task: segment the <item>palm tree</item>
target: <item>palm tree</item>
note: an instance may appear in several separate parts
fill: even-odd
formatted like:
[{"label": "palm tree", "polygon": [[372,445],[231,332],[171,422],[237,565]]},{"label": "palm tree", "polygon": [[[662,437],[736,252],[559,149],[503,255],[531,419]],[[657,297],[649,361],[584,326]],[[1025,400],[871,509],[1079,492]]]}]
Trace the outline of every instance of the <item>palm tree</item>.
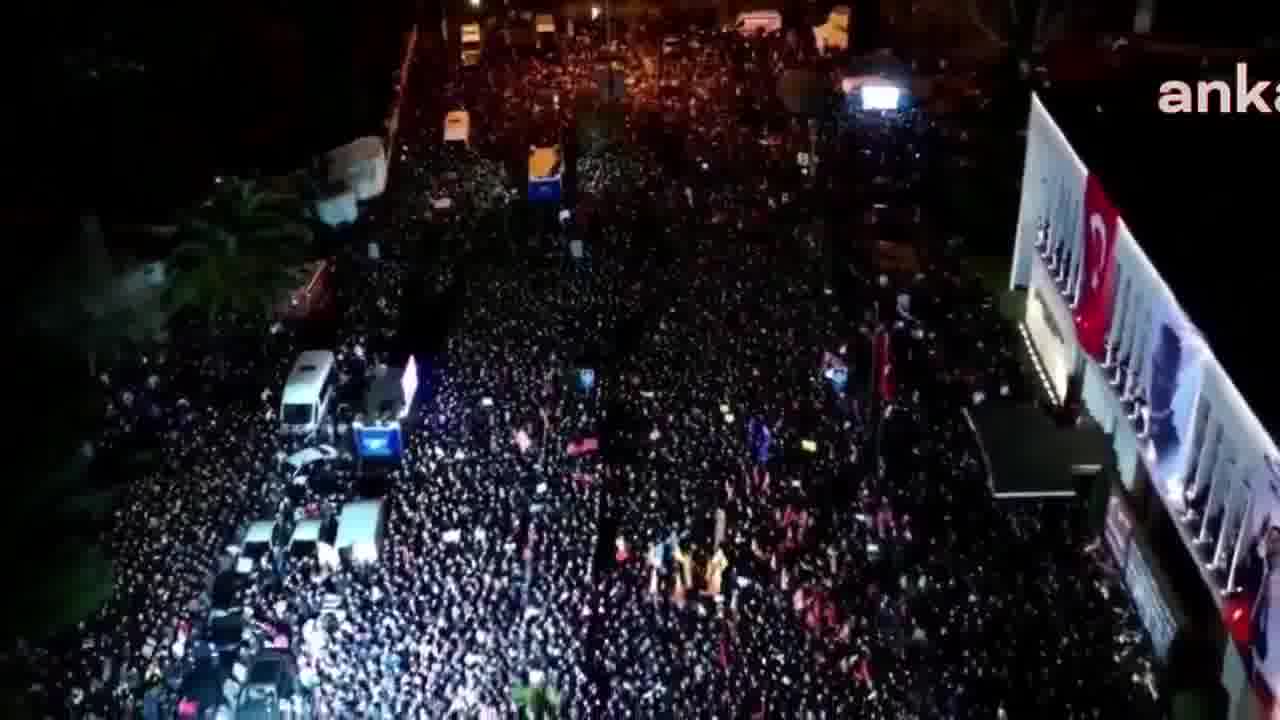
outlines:
[{"label": "palm tree", "polygon": [[23,480],[15,484],[0,516],[0,559],[14,574],[8,581],[23,591],[14,595],[15,607],[0,620],[0,636],[11,637],[15,633],[34,638],[73,625],[96,611],[112,592],[111,564],[98,543],[120,479],[91,487],[88,476],[93,457],[92,446],[87,442],[102,421],[101,387],[81,369],[82,360],[73,345],[26,332],[20,338],[25,361],[52,381],[45,383],[17,383],[13,403],[24,410],[25,422],[48,431],[37,433],[14,458],[13,475]]},{"label": "palm tree", "polygon": [[312,237],[299,196],[270,190],[253,180],[229,179],[221,182],[208,200],[181,220],[173,231],[180,243],[171,255],[169,304],[174,310],[197,309],[205,313],[207,328],[211,334],[217,330],[220,317],[229,312],[247,314],[260,313],[264,321],[270,316],[271,310],[305,279],[304,267]]},{"label": "palm tree", "polygon": [[1007,0],[997,3],[1002,19],[993,25],[988,22],[989,15],[984,4],[976,0],[968,0],[967,8],[971,22],[995,44],[1013,54],[1015,60],[1025,60],[1028,53],[1042,44],[1055,16],[1061,14],[1063,9],[1053,0]]},{"label": "palm tree", "polygon": [[98,355],[111,355],[126,343],[146,343],[161,335],[170,317],[159,293],[137,283],[135,274],[119,272],[112,260],[96,218],[88,216],[81,218],[79,234],[66,234],[43,245],[39,254],[19,270],[25,277],[12,278],[20,288],[15,302],[21,330],[64,344],[67,350],[86,358],[90,374],[95,374]]},{"label": "palm tree", "polygon": [[549,720],[558,717],[561,700],[560,694],[553,688],[547,687],[545,683],[545,675],[540,671],[530,671],[528,683],[515,686],[512,690],[512,699],[519,711],[522,718],[526,720]]}]

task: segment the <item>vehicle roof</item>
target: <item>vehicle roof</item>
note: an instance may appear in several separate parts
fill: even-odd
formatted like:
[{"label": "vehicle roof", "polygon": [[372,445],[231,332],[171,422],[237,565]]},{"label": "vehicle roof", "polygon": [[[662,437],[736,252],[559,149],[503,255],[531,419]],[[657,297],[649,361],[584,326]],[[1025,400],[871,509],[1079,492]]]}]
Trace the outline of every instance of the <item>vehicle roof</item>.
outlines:
[{"label": "vehicle roof", "polygon": [[291,543],[296,542],[315,542],[319,540],[322,522],[319,518],[309,518],[301,521],[296,525],[291,537]]},{"label": "vehicle roof", "polygon": [[283,404],[311,404],[318,397],[326,375],[334,363],[335,357],[333,352],[325,350],[312,350],[301,353],[295,362],[286,381],[282,400]]},{"label": "vehicle roof", "polygon": [[383,140],[375,136],[366,136],[355,139],[351,142],[328,151],[325,155],[330,165],[343,169],[360,162],[382,158],[385,153]]},{"label": "vehicle roof", "polygon": [[339,549],[365,542],[373,542],[377,537],[383,516],[383,500],[366,500],[353,502],[344,505],[340,514],[338,531],[335,546]]},{"label": "vehicle roof", "polygon": [[251,523],[248,527],[245,534],[243,542],[246,544],[251,543],[270,543],[274,536],[274,532],[276,524],[274,520],[260,520]]},{"label": "vehicle roof", "polygon": [[282,675],[286,674],[290,668],[292,657],[286,654],[273,649],[263,649],[252,660],[246,681],[246,686],[272,683],[276,683]]},{"label": "vehicle roof", "polygon": [[337,457],[338,451],[330,445],[322,444],[316,446],[305,448],[294,453],[286,458],[286,463],[296,469],[300,469],[313,462]]},{"label": "vehicle roof", "polygon": [[536,148],[530,153],[529,168],[530,176],[536,178],[550,177],[559,165],[561,160],[560,155],[560,150],[558,146]]}]

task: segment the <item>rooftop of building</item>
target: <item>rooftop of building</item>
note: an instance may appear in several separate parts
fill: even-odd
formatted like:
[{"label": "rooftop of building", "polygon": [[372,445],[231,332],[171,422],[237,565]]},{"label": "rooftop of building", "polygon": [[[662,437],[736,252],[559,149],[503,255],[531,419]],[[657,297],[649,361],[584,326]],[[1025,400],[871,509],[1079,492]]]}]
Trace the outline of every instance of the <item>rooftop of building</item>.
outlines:
[{"label": "rooftop of building", "polygon": [[1132,232],[1195,325],[1203,332],[1217,358],[1268,431],[1280,430],[1280,389],[1266,348],[1270,328],[1280,316],[1280,287],[1273,244],[1280,240],[1280,194],[1274,174],[1280,154],[1280,62],[1255,59],[1247,66],[1250,82],[1271,81],[1265,94],[1273,112],[1164,115],[1158,110],[1160,83],[1166,80],[1197,81],[1222,79],[1235,86],[1236,64],[1231,59],[1205,62],[1195,57],[1116,65],[1121,70],[1104,80],[1075,85],[1058,84],[1039,95],[1090,172],[1098,177]]}]

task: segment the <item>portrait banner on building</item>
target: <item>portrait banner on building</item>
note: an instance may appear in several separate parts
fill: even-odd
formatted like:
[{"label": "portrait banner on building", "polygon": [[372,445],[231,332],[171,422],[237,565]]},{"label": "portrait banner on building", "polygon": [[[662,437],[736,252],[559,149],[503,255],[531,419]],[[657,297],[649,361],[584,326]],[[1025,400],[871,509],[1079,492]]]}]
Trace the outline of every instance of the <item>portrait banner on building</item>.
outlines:
[{"label": "portrait banner on building", "polygon": [[1118,231],[1118,212],[1106,195],[1098,179],[1091,173],[1086,180],[1084,199],[1083,228],[1084,253],[1078,306],[1074,317],[1079,345],[1095,359],[1102,360],[1105,354],[1105,342],[1109,328],[1115,292],[1115,248]]},{"label": "portrait banner on building", "polygon": [[1236,640],[1243,645],[1242,654],[1254,685],[1267,705],[1274,707],[1276,695],[1280,692],[1280,465],[1276,458],[1268,457],[1256,467],[1248,481],[1252,495],[1250,511],[1244,525],[1234,574],[1237,586],[1242,586],[1249,613],[1247,630]]},{"label": "portrait banner on building", "polygon": [[1193,439],[1207,354],[1203,338],[1182,313],[1171,301],[1166,301],[1153,312],[1153,326],[1150,333],[1149,372],[1146,378],[1145,396],[1148,401],[1148,440],[1144,453],[1150,475],[1165,498],[1180,509],[1190,467],[1194,459]]}]

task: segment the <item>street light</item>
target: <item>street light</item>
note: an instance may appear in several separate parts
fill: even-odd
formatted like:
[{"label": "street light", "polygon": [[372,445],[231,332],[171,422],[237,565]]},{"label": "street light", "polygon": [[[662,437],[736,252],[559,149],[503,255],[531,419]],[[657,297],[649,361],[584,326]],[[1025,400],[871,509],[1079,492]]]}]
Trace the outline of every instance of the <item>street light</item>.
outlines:
[{"label": "street light", "polygon": [[469,0],[469,5],[474,9],[478,9],[481,5],[481,0]]},{"label": "street light", "polygon": [[601,9],[599,5],[592,5],[590,11],[590,15],[592,22],[598,19],[601,13]]}]

